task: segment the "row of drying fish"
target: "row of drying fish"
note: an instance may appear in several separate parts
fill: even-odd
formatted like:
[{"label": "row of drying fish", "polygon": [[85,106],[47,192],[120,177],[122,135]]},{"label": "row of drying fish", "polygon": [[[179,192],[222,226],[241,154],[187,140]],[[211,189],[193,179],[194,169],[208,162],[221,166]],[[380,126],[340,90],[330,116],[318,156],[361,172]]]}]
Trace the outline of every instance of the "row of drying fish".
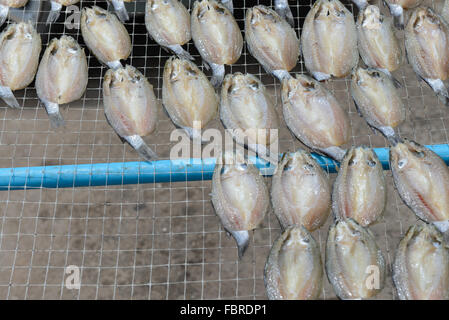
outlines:
[{"label": "row of drying fish", "polygon": [[[367,228],[382,218],[386,203],[386,186],[381,162],[371,148],[358,147],[350,149],[345,155],[332,191],[324,171],[307,152],[300,150],[292,154],[284,154],[272,179],[271,194],[272,208],[284,231],[274,243],[265,267],[265,282],[269,299],[317,299],[321,291],[323,274],[320,252],[315,241],[310,233],[323,225],[332,211],[335,221],[329,231],[326,248],[326,270],[328,278],[338,296],[343,299],[371,298],[382,290],[386,272],[385,260],[372,234]],[[393,277],[400,299],[449,299],[449,246],[445,241],[441,232],[447,233],[449,224],[449,170],[442,159],[430,150],[412,141],[403,140],[390,148],[390,165],[396,187],[402,199],[426,225],[412,227],[400,243],[393,268]],[[256,168],[245,160],[242,154],[226,152],[218,158],[212,181],[212,200],[214,208],[224,227],[236,240],[241,258],[249,242],[249,231],[257,228],[270,208],[270,193],[262,177]],[[369,283],[367,269],[377,273],[377,283]]]}]

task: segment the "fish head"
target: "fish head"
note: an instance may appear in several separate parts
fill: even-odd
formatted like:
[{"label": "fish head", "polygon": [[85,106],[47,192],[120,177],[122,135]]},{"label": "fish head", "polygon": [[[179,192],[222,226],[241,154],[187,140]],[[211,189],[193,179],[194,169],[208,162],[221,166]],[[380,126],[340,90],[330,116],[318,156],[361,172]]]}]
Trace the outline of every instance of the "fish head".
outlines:
[{"label": "fish head", "polygon": [[321,20],[325,21],[330,19],[339,22],[343,22],[346,18],[348,11],[340,1],[336,0],[320,0],[316,2],[312,8],[315,12],[314,19],[318,21]]},{"label": "fish head", "polygon": [[357,86],[362,87],[366,86],[371,87],[376,87],[378,82],[383,81],[386,77],[386,75],[382,72],[378,70],[370,68],[366,69],[359,67],[352,74],[352,80]]},{"label": "fish head", "polygon": [[272,24],[281,22],[281,17],[274,11],[262,5],[258,5],[248,10],[247,14],[247,18],[250,22],[251,26],[256,27],[261,27],[268,28]]},{"label": "fish head", "polygon": [[365,172],[368,177],[370,172],[374,172],[378,171],[381,166],[381,163],[378,158],[373,149],[365,147],[352,147],[347,153],[344,160],[344,164],[349,167],[353,166],[357,166],[358,170],[361,172]]},{"label": "fish head", "polygon": [[165,10],[165,8],[174,6],[173,5],[172,0],[147,0],[148,4],[148,9],[149,7],[151,11],[161,11]]},{"label": "fish head", "polygon": [[229,150],[223,152],[217,159],[217,164],[222,166],[220,174],[222,179],[230,178],[236,175],[241,175],[248,171],[248,163],[244,156],[243,152],[229,151]]},{"label": "fish head", "polygon": [[108,87],[113,88],[127,88],[129,83],[139,83],[143,81],[142,75],[137,70],[137,69],[127,64],[125,68],[119,68],[115,70],[111,69],[108,70],[105,76],[105,80],[108,84]]},{"label": "fish head", "polygon": [[317,164],[310,155],[309,153],[303,150],[298,150],[297,152],[290,154],[286,154],[282,161],[281,165],[284,171],[301,172],[302,174],[313,175],[317,174]]},{"label": "fish head", "polygon": [[355,245],[359,241],[361,241],[363,237],[362,233],[360,229],[362,228],[357,222],[352,219],[345,219],[343,220],[338,220],[335,224],[331,229],[333,229],[333,241],[345,245],[350,246]]},{"label": "fish head", "polygon": [[411,140],[405,139],[401,142],[399,142],[390,148],[390,166],[399,171],[397,172],[406,171],[412,168],[418,168],[424,164],[430,164],[434,156],[428,149]]},{"label": "fish head", "polygon": [[221,15],[227,15],[232,16],[231,12],[222,4],[213,0],[203,0],[195,2],[194,7],[192,13],[200,23],[206,22],[211,20],[213,21],[217,17]]},{"label": "fish head", "polygon": [[384,16],[381,13],[378,7],[374,5],[370,5],[360,12],[360,24],[363,28],[370,29],[380,29],[382,24],[384,20]]},{"label": "fish head", "polygon": [[97,6],[90,7],[92,8],[87,7],[83,8],[82,13],[81,19],[83,23],[83,19],[87,25],[91,23],[91,22],[98,21],[97,19],[108,19],[109,15],[108,11],[105,10]]},{"label": "fish head", "polygon": [[413,13],[409,23],[413,26],[413,29],[417,32],[431,32],[431,30],[438,30],[442,28],[442,23],[440,19],[434,12],[431,8],[425,7],[418,7]]},{"label": "fish head", "polygon": [[282,89],[284,96],[290,98],[296,95],[302,96],[304,98],[316,94],[320,89],[319,84],[313,79],[309,77],[304,75],[298,74],[296,78],[284,79],[282,85]]},{"label": "fish head", "polygon": [[198,79],[200,71],[197,66],[185,59],[181,59],[176,57],[171,57],[167,62],[165,68],[169,71],[170,79],[173,83],[182,79]]},{"label": "fish head", "polygon": [[227,75],[225,80],[223,86],[227,91],[227,95],[232,95],[241,93],[242,94],[248,91],[247,90],[258,91],[262,89],[262,85],[259,79],[249,74],[243,74],[239,72]]}]

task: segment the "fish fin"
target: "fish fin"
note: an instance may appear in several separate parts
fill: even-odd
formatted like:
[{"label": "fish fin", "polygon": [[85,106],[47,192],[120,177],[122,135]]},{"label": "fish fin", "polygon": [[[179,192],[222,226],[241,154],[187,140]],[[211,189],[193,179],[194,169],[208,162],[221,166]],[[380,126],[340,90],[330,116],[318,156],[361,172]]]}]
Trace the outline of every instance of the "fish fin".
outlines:
[{"label": "fish fin", "polygon": [[106,63],[108,67],[114,70],[116,70],[122,68],[123,66],[119,60],[114,60],[116,61],[111,61]]},{"label": "fish fin", "polygon": [[449,94],[446,87],[445,86],[443,81],[439,79],[430,79],[422,78],[433,90],[438,96],[446,106],[449,106]]},{"label": "fish fin", "polygon": [[288,71],[284,70],[273,70],[271,73],[278,79],[282,82],[285,79],[291,79],[292,77]]},{"label": "fish fin", "polygon": [[238,254],[240,260],[243,256],[249,244],[249,232],[245,230],[243,231],[228,231],[236,241],[238,249]]},{"label": "fish fin", "polygon": [[129,16],[127,10],[123,1],[121,0],[111,0],[112,3],[116,14],[120,21],[125,22],[128,20],[129,20]]},{"label": "fish fin", "polygon": [[52,1],[51,2],[51,10],[47,18],[46,25],[54,23],[58,18],[59,18],[62,7],[63,6],[59,3]]},{"label": "fish fin", "polygon": [[323,81],[327,80],[331,78],[331,75],[320,72],[311,72],[312,76],[318,81],[320,82]]},{"label": "fish fin", "polygon": [[1,86],[0,87],[0,97],[3,101],[7,103],[8,106],[15,108],[21,108],[12,91],[9,87]]},{"label": "fish fin", "polygon": [[401,6],[394,4],[389,4],[388,6],[391,14],[393,17],[394,21],[394,25],[397,29],[402,30],[404,29],[404,10]]},{"label": "fish fin", "polygon": [[226,7],[231,13],[232,14],[234,14],[234,11],[233,0],[221,0],[222,5]]},{"label": "fish fin", "polygon": [[355,99],[353,99],[354,104],[357,112],[360,117],[364,118],[362,112],[361,114],[361,110]]},{"label": "fish fin", "polygon": [[167,47],[172,51],[180,58],[188,60],[194,61],[194,59],[190,54],[189,52],[183,49],[181,45],[177,44],[178,45],[171,45]]},{"label": "fish fin", "polygon": [[225,67],[224,65],[220,65],[213,63],[209,63],[210,66],[212,70],[212,74],[211,83],[212,84],[214,88],[216,88],[220,87],[223,81],[225,73]]},{"label": "fish fin", "polygon": [[150,162],[158,159],[158,157],[156,153],[150,148],[140,136],[136,135],[133,135],[129,136],[123,137],[126,142],[128,142],[131,147],[133,147],[144,160]]},{"label": "fish fin", "polygon": [[275,0],[275,11],[283,18],[293,27],[294,27],[294,20],[293,15],[290,8],[288,4],[288,0]]},{"label": "fish fin", "polygon": [[61,114],[59,109],[59,105],[56,103],[51,102],[47,101],[41,99],[44,105],[48,115],[52,128],[56,129],[57,128],[65,126],[65,122]]},{"label": "fish fin", "polygon": [[8,6],[0,5],[0,26],[3,25],[6,20],[8,16],[9,11],[9,7]]},{"label": "fish fin", "polygon": [[377,128],[382,134],[389,142],[389,143],[393,145],[393,146],[397,144],[400,140],[395,131],[392,127],[388,126],[385,126]]}]

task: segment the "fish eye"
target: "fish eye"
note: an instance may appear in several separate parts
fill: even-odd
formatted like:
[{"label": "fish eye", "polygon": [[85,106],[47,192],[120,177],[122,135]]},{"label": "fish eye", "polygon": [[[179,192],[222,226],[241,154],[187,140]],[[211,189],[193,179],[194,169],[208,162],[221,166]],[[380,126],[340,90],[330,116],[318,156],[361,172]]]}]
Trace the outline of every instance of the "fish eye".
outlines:
[{"label": "fish eye", "polygon": [[186,67],[186,73],[190,76],[196,76],[197,74],[197,72],[191,68],[190,67]]},{"label": "fish eye", "polygon": [[241,164],[237,165],[237,168],[242,171],[248,170],[247,169],[248,167],[246,163]]},{"label": "fish eye", "polygon": [[217,7],[215,8],[218,13],[224,15],[226,12],[224,8],[220,7]]},{"label": "fish eye", "polygon": [[353,159],[355,158],[351,158],[348,163],[349,166],[353,166],[353,165],[357,164],[357,161]]},{"label": "fish eye", "polygon": [[310,171],[314,169],[314,168],[313,164],[312,164],[308,162],[303,166],[304,169]]},{"label": "fish eye", "polygon": [[375,167],[377,163],[376,161],[372,160],[367,160],[367,163],[369,167]]},{"label": "fish eye", "polygon": [[398,168],[400,169],[405,168],[403,167],[407,164],[407,160],[406,159],[402,159],[398,161]]},{"label": "fish eye", "polygon": [[252,90],[257,91],[259,88],[259,84],[256,82],[251,82],[249,85],[249,86]]}]

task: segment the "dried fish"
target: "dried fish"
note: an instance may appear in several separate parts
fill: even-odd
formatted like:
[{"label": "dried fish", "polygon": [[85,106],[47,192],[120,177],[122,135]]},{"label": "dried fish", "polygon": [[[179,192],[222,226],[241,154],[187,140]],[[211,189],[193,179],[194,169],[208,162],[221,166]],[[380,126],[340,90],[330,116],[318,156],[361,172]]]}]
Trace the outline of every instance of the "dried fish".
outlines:
[{"label": "dried fish", "polygon": [[[260,80],[254,76],[249,74],[244,75],[240,73],[226,75],[221,92],[220,116],[225,128],[229,129],[234,139],[240,144],[245,145],[251,150],[263,156],[270,156],[267,149],[272,143],[277,142],[277,131],[279,128],[278,117],[276,112],[274,103]],[[277,164],[278,154],[276,154],[274,162]]]},{"label": "dried fish", "polygon": [[326,247],[326,270],[329,281],[332,285],[338,297],[346,300],[371,298],[381,291],[384,285],[385,275],[385,260],[380,249],[378,247],[373,236],[369,230],[362,227],[350,218],[346,220],[337,220],[331,227],[329,231]]},{"label": "dried fish", "polygon": [[388,7],[390,11],[390,13],[393,17],[395,26],[399,29],[403,29],[404,27],[404,9],[411,9],[416,7],[420,5],[423,1],[424,0],[384,0]]},{"label": "dried fish", "polygon": [[189,13],[183,4],[177,0],[147,0],[145,12],[145,22],[147,30],[151,37],[161,46],[169,49],[182,58],[193,60],[193,57],[181,47],[191,40],[191,23]]},{"label": "dried fish", "polygon": [[256,167],[244,159],[243,153],[237,152],[225,152],[218,157],[212,180],[212,202],[216,212],[223,226],[237,241],[239,257],[242,257],[249,243],[249,231],[257,228],[269,209],[269,193],[262,176]]},{"label": "dried fish", "polygon": [[270,300],[309,300],[318,298],[322,289],[323,275],[323,269],[321,259],[321,254],[318,245],[310,233],[303,226],[290,227],[285,231],[275,240],[266,263],[264,271],[264,277],[267,294]]},{"label": "dried fish", "polygon": [[302,39],[302,51],[306,69],[319,81],[325,80],[332,77],[341,78],[350,74],[353,68],[357,66],[359,55],[357,48],[357,34],[353,14],[338,0],[317,0],[307,15],[304,23],[301,37]]},{"label": "dried fish", "polygon": [[393,267],[393,278],[400,300],[449,300],[449,246],[443,239],[443,235],[430,225],[426,224],[424,225],[415,225],[409,228],[405,236],[401,241],[398,247]]},{"label": "dried fish", "polygon": [[41,50],[41,38],[31,23],[26,23],[22,22],[17,24],[10,24],[0,35],[0,96],[10,107],[21,108],[14,95],[12,91],[26,88],[33,80],[35,76],[39,62],[39,57]]},{"label": "dried fish", "polygon": [[126,68],[120,68],[116,70],[110,69],[106,72],[103,83],[103,98],[106,118],[121,139],[127,142],[147,161],[151,161],[157,158],[157,155],[147,146],[142,137],[152,133],[155,129],[157,121],[157,109],[158,103],[153,90],[153,86],[148,82],[144,75],[132,66],[126,65]]},{"label": "dried fish", "polygon": [[166,61],[163,76],[163,86],[162,91],[164,107],[175,125],[182,128],[192,139],[199,138],[200,134],[198,130],[203,128],[217,115],[219,101],[214,89],[202,71],[193,63],[187,60],[173,57]]},{"label": "dried fish", "polygon": [[294,20],[293,15],[289,6],[288,1],[289,0],[275,0],[275,9],[278,14],[284,19],[293,27],[294,27]]},{"label": "dried fish", "polygon": [[344,159],[341,163],[337,178],[335,182],[332,197],[332,205],[333,211],[337,219],[344,219],[351,218],[363,227],[367,227],[379,220],[383,213],[386,205],[386,185],[382,165],[377,156],[371,148],[357,147],[357,148],[352,147],[347,153]]},{"label": "dried fish", "polygon": [[59,18],[61,10],[63,6],[68,6],[73,5],[79,2],[81,0],[52,0],[50,1],[51,7],[51,9],[47,18],[47,24],[50,24],[54,22]]},{"label": "dried fish", "polygon": [[373,5],[369,5],[359,13],[357,21],[358,45],[360,54],[364,62],[368,67],[380,69],[384,72],[391,76],[390,72],[397,70],[400,66],[402,62],[402,51],[393,30],[392,19],[383,15],[377,6]]},{"label": "dried fish", "polygon": [[9,8],[20,8],[25,6],[28,2],[28,0],[0,0],[0,26],[3,25],[6,20],[8,16],[9,10]]},{"label": "dried fish", "polygon": [[303,225],[308,231],[314,231],[323,225],[329,216],[331,207],[331,192],[328,179],[323,170],[310,155],[308,152],[301,149],[292,154],[285,154],[279,164],[272,180],[271,196],[274,212],[278,219],[283,229],[295,225]]},{"label": "dried fish", "polygon": [[284,79],[282,82],[281,94],[282,98],[284,118],[287,126],[300,141],[310,148],[325,154],[337,160],[341,160],[344,156],[346,152],[340,148],[349,141],[351,130],[348,117],[334,96],[323,86],[318,82],[307,76],[298,74],[296,78]]},{"label": "dried fish", "polygon": [[107,0],[113,3],[112,4],[114,8],[116,14],[120,20],[120,21],[124,22],[129,20],[129,16],[127,10],[125,6],[125,2],[129,3],[135,1],[133,0]]},{"label": "dried fish", "polygon": [[393,142],[398,139],[395,130],[405,119],[405,106],[395,86],[391,77],[381,71],[374,69],[367,69],[359,68],[352,74],[351,89],[351,93],[356,105],[357,109],[370,126],[378,130],[388,139]]},{"label": "dried fish", "polygon": [[130,54],[132,49],[130,36],[122,23],[118,20],[116,16],[101,8],[94,5],[92,8],[83,8],[81,18],[81,31],[85,42],[87,46],[97,58],[101,62],[114,69],[122,67],[120,60],[126,60]]},{"label": "dried fish", "polygon": [[449,94],[443,82],[445,80],[449,78],[449,44],[449,28],[445,21],[438,15],[434,13],[432,9],[424,7],[417,7],[413,12],[406,27],[405,34],[405,43],[408,59],[417,75],[429,85],[446,105],[449,105]]},{"label": "dried fish", "polygon": [[195,1],[191,17],[192,37],[196,47],[201,55],[204,61],[212,68],[213,74],[211,82],[214,87],[220,86],[223,81],[225,72],[224,65],[232,65],[240,58],[243,46],[243,38],[238,25],[231,12],[223,5],[213,0],[202,0],[200,1]]},{"label": "dried fish", "polygon": [[73,37],[63,35],[60,39],[53,38],[45,51],[38,68],[36,79],[36,90],[39,98],[45,106],[47,112],[53,127],[56,128],[64,125],[64,121],[59,111],[59,105],[72,102],[81,98],[86,89],[88,81],[88,75],[87,60],[84,51],[79,45]]},{"label": "dried fish", "polygon": [[390,167],[392,171],[395,185],[402,199],[406,205],[410,207],[419,218],[427,222],[432,223],[443,233],[449,230],[449,170],[444,161],[435,153],[429,149],[410,140],[405,139],[390,148]]},{"label": "dried fish", "polygon": [[245,36],[250,53],[254,56],[267,72],[272,74],[281,80],[290,77],[289,72],[296,66],[300,52],[300,43],[296,33],[292,27],[272,9],[262,5],[259,5],[247,10],[245,21]]}]

